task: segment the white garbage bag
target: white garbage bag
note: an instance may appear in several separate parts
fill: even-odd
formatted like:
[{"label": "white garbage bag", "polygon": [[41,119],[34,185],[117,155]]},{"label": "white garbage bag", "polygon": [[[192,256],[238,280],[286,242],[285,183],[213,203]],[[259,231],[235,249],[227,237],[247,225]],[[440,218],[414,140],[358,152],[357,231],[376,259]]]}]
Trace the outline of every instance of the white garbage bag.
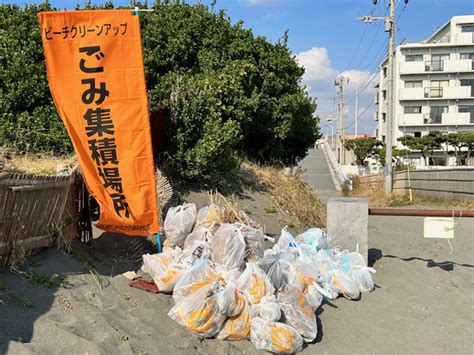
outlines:
[{"label": "white garbage bag", "polygon": [[271,281],[267,274],[254,263],[248,261],[246,268],[240,277],[237,283],[238,289],[245,295],[247,300],[251,305],[260,303],[263,297],[272,295],[276,292]]},{"label": "white garbage bag", "polygon": [[294,353],[302,351],[303,343],[303,339],[297,331],[292,327],[283,323],[277,322],[270,322],[256,316],[251,322],[251,328],[250,337],[251,341],[258,350],[262,350],[274,353]]},{"label": "white garbage bag", "polygon": [[235,285],[231,283],[225,286],[223,291],[218,294],[217,299],[217,303],[220,311],[225,315],[229,317],[234,317],[241,313],[247,303],[245,298],[243,294],[239,291]]},{"label": "white garbage bag", "polygon": [[303,337],[306,342],[311,342],[317,337],[317,328],[316,315],[314,310],[307,300],[304,294],[294,289],[292,289],[285,292],[280,292],[277,299],[285,318],[285,323],[291,325]]},{"label": "white garbage bag", "polygon": [[217,296],[222,290],[222,286],[218,281],[211,284],[201,288],[178,303],[169,311],[168,316],[182,326],[186,328],[193,333],[206,338],[215,336],[220,330],[227,317],[220,312],[217,302]]},{"label": "white garbage bag", "polygon": [[173,293],[173,299],[176,305],[199,290],[212,284],[213,282],[223,280],[211,265],[210,260],[206,259],[202,259],[195,262],[195,263],[192,267],[182,274],[181,278],[176,282]]},{"label": "white garbage bag", "polygon": [[268,297],[266,296],[261,299],[261,302],[257,305],[259,308],[259,316],[263,319],[267,321],[279,321],[281,317],[281,310],[280,306],[277,302],[277,298],[273,295]]},{"label": "white garbage bag", "polygon": [[372,273],[376,273],[375,269],[368,267],[362,267],[364,268],[354,270],[350,272],[350,276],[357,284],[361,292],[369,292],[373,291],[374,287],[374,281],[373,283]]},{"label": "white garbage bag", "polygon": [[193,231],[189,234],[187,236],[184,242],[184,247],[185,249],[191,246],[195,241],[208,242],[212,239],[212,234],[210,230],[210,229],[203,225],[196,225],[196,226]]},{"label": "white garbage bag", "polygon": [[350,299],[357,299],[360,297],[360,293],[358,284],[351,278],[349,274],[340,269],[336,269],[330,273],[330,277],[329,282],[334,289],[340,294],[344,296],[345,298]]},{"label": "white garbage bag", "polygon": [[258,229],[245,225],[245,224],[236,223],[234,224],[241,232],[246,244],[246,248],[245,261],[250,261],[254,262],[260,260],[264,256],[265,242],[265,237],[262,231]]},{"label": "white garbage bag", "polygon": [[210,204],[209,206],[206,206],[200,209],[197,214],[196,225],[202,225],[208,228],[212,228],[216,224],[222,224],[222,212],[219,206],[214,204]]},{"label": "white garbage bag", "polygon": [[193,203],[188,203],[179,206],[173,207],[169,209],[165,219],[163,227],[164,233],[168,241],[171,245],[178,246],[183,246],[184,241],[193,228],[196,218],[196,205]]},{"label": "white garbage bag", "polygon": [[258,266],[269,276],[274,286],[277,290],[284,286],[288,283],[288,279],[286,270],[288,270],[291,264],[295,262],[296,258],[295,254],[286,252],[281,252],[279,253],[268,253],[258,262]]},{"label": "white garbage bag", "polygon": [[244,261],[246,245],[241,232],[237,227],[232,224],[222,224],[214,235],[210,242],[211,248],[211,258],[214,263],[223,265],[228,269],[240,268]]},{"label": "white garbage bag", "polygon": [[329,247],[327,237],[323,230],[319,228],[311,228],[300,234],[296,236],[296,241],[300,244],[304,244],[312,246],[318,251],[321,249],[328,249]]},{"label": "white garbage bag", "polygon": [[178,264],[177,261],[183,252],[178,248],[174,249],[169,249],[159,254],[143,254],[143,263],[142,270],[150,275],[160,291],[161,292],[168,293],[172,292],[176,283],[180,278],[184,272],[181,265]]},{"label": "white garbage bag", "polygon": [[251,322],[252,316],[251,307],[246,301],[243,310],[237,315],[227,319],[224,324],[222,328],[218,333],[217,338],[223,340],[241,340],[248,339],[250,334]]}]

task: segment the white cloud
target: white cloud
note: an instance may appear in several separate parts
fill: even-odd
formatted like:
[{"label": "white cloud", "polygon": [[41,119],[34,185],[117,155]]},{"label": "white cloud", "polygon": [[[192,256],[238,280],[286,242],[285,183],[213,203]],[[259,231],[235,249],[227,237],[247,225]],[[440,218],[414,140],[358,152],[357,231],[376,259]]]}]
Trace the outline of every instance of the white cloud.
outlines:
[{"label": "white cloud", "polygon": [[309,50],[304,52],[299,53],[296,57],[298,63],[305,68],[304,81],[309,82],[321,80],[334,79],[337,74],[338,74],[336,70],[332,68],[327,51],[327,49],[323,47],[319,48],[314,47]]},{"label": "white cloud", "polygon": [[[363,92],[359,95],[359,114],[360,118],[359,129],[359,133],[371,133],[375,127],[375,123],[373,120],[373,113],[377,108],[372,104],[375,93],[374,86],[378,77],[373,75],[369,72],[352,69],[341,72],[332,67],[327,49],[323,47],[320,48],[314,47],[306,51],[297,54],[296,59],[300,65],[305,68],[305,73],[303,77],[302,84],[306,86],[307,90],[311,96],[316,97],[318,106],[316,113],[324,120],[328,114],[336,115],[334,79],[342,75],[350,80],[344,87],[345,117],[345,126],[349,126],[347,131],[352,133],[354,129],[355,107],[355,100],[354,99],[356,87],[360,90],[365,86],[367,86]],[[368,106],[368,108],[362,116],[362,113]],[[372,77],[372,81],[368,82]]]}]

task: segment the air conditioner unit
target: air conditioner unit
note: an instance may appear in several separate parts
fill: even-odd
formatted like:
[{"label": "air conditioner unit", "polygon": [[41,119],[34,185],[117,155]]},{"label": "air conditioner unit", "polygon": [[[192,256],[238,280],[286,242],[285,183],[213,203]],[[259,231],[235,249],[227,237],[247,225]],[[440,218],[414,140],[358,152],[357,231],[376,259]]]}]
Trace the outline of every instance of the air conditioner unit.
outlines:
[{"label": "air conditioner unit", "polygon": [[424,95],[425,98],[429,98],[430,97],[430,93],[429,92],[425,92]]},{"label": "air conditioner unit", "polygon": [[425,65],[425,71],[431,71],[431,66],[429,65]]}]

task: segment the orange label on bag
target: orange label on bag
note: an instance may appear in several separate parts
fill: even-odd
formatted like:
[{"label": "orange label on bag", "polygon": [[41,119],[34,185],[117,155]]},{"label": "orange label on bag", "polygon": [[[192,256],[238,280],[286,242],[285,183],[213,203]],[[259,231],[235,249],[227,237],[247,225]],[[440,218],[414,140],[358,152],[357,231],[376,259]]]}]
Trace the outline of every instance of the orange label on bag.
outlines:
[{"label": "orange label on bag", "polygon": [[147,97],[138,17],[133,15],[131,10],[92,10],[86,11],[45,12],[39,14],[42,39],[47,67],[49,85],[55,105],[67,129],[80,163],[81,170],[88,190],[100,205],[100,221],[96,226],[104,230],[134,235],[145,235],[159,232],[156,189]]}]

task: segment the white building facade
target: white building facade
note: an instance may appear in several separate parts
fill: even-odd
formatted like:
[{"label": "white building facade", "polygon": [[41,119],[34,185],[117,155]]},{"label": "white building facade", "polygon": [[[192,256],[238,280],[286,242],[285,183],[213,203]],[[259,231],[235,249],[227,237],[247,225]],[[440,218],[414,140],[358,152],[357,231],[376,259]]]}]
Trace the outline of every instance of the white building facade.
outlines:
[{"label": "white building facade", "polygon": [[[394,62],[394,102],[393,141],[394,146],[401,149],[406,148],[397,139],[405,135],[420,136],[427,134],[431,131],[439,131],[448,133],[474,131],[474,16],[455,16],[426,40],[419,43],[402,43],[397,47]],[[387,60],[380,67],[379,81],[375,101],[378,106],[378,110],[375,114],[375,119],[378,123],[376,134],[379,140],[386,141],[387,121]],[[433,165],[454,165],[454,158],[446,158],[442,152],[436,152],[428,164]],[[426,165],[420,155],[413,151],[409,159],[417,165]]]}]

